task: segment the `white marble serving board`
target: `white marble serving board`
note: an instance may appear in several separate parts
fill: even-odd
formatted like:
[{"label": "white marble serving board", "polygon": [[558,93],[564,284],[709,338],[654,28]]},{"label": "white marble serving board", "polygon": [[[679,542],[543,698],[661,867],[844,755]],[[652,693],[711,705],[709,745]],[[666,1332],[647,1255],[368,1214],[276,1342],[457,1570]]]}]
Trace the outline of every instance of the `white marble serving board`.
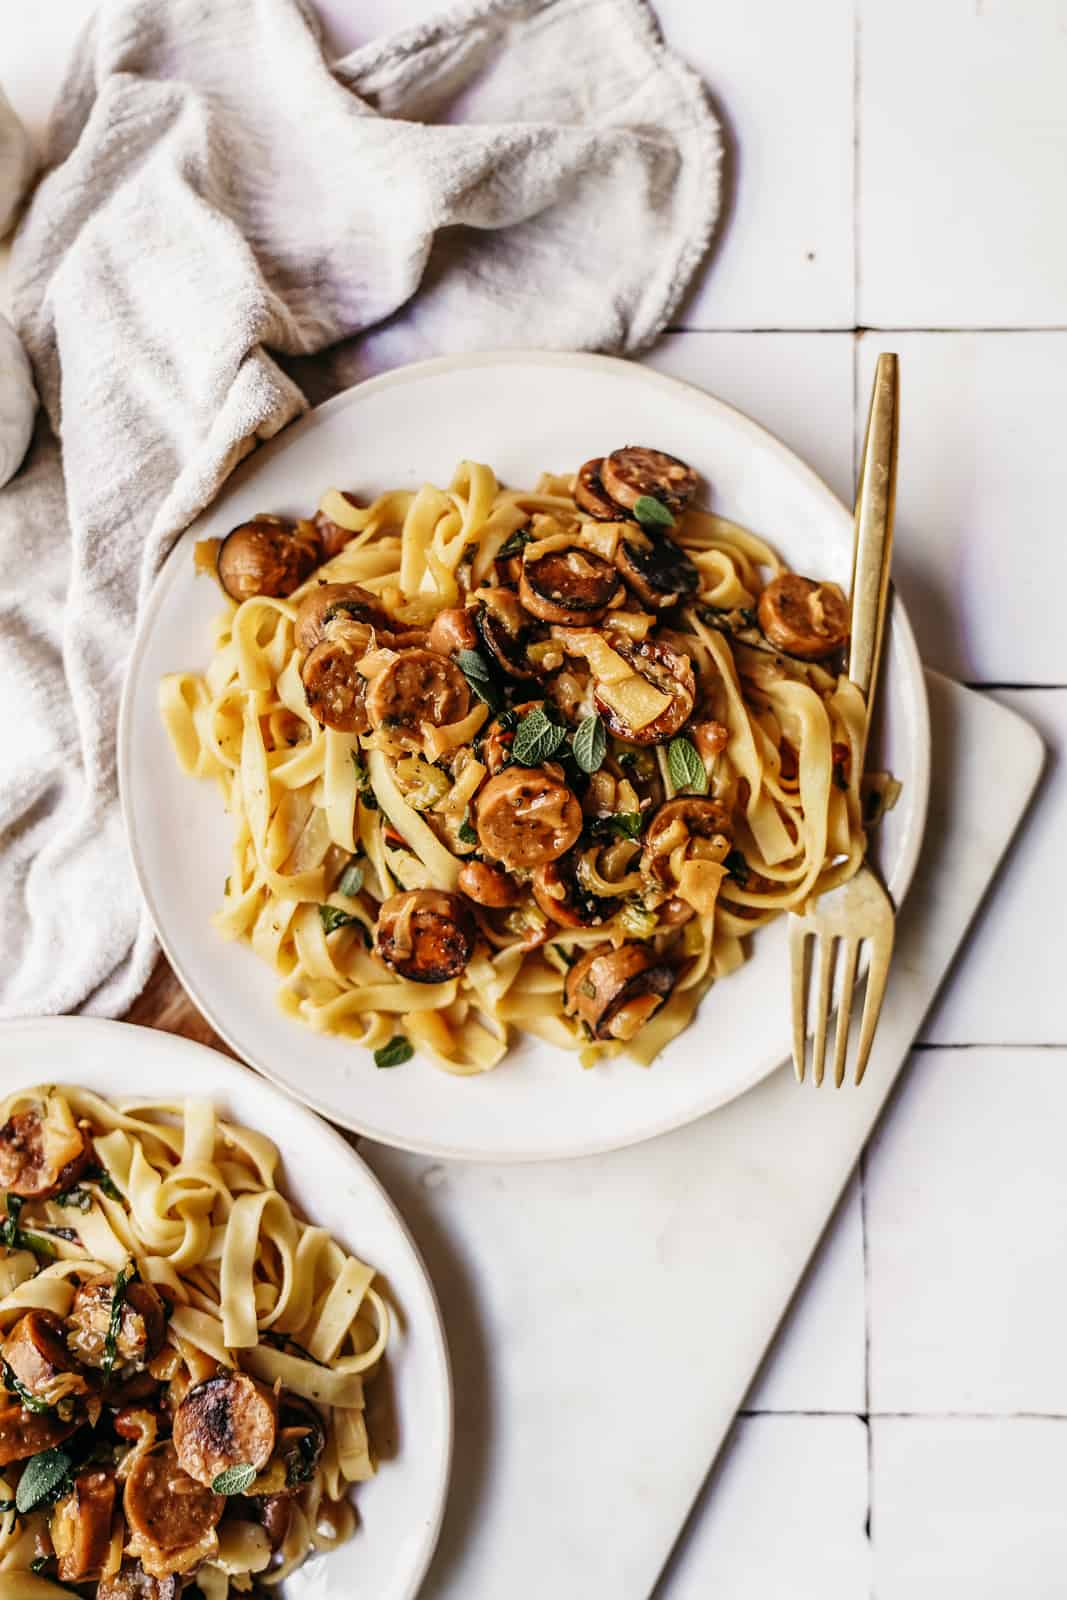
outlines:
[{"label": "white marble serving board", "polygon": [[923,859],[899,924],[897,953],[871,1067],[862,1091],[798,1088],[788,1066],[732,1105],[675,1134],[615,1154],[547,1166],[443,1164],[364,1142],[360,1147],[405,1214],[427,1258],[443,1305],[455,1372],[457,1441],[450,1504],[424,1599],[543,1595],[642,1600],[654,1590],[693,1503],[1033,791],[1044,759],[1041,742],[1027,723],[987,699],[929,673],[935,780]]}]

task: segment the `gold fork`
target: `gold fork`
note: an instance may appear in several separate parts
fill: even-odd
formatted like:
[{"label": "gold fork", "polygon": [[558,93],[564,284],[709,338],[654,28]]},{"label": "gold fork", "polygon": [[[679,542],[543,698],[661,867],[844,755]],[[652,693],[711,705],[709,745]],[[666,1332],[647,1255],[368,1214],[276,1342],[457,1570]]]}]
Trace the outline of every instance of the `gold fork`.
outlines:
[{"label": "gold fork", "polygon": [[[870,959],[855,1069],[855,1084],[862,1083],[878,1021],[893,949],[896,918],[891,900],[871,868],[865,863],[850,881],[808,903],[803,913],[790,916],[790,947],[794,1068],[799,1082],[804,1080],[806,1065],[808,978],[808,940],[818,940],[819,970],[812,1050],[814,1083],[822,1085],[838,943],[845,949],[832,1067],[836,1087],[843,1083],[853,998],[861,943],[869,943]],[[894,353],[878,356],[856,498],[848,674],[864,694],[867,713],[858,769],[862,772],[885,625],[892,543],[899,422],[898,358]]]}]

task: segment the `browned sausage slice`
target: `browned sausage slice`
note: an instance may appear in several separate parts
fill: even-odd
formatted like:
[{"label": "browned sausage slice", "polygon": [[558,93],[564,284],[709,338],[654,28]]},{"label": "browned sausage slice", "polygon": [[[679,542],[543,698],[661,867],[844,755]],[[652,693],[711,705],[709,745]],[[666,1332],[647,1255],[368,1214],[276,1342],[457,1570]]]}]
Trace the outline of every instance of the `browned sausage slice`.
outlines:
[{"label": "browned sausage slice", "polygon": [[585,1022],[595,1038],[629,1040],[659,1007],[673,987],[676,976],[672,968],[658,960],[654,951],[644,945],[626,944],[616,950],[608,946],[596,947],[570,969],[564,984],[565,1009]]},{"label": "browned sausage slice", "polygon": [[0,1188],[25,1199],[46,1199],[71,1186],[83,1173],[91,1158],[91,1145],[81,1129],[61,1140],[51,1137],[40,1111],[32,1107],[14,1114],[0,1129]]},{"label": "browned sausage slice", "polygon": [[[114,1366],[116,1373],[129,1369],[140,1371],[162,1346],[165,1334],[165,1315],[161,1299],[153,1287],[141,1280],[127,1284],[117,1334]],[[77,1289],[68,1319],[67,1345],[82,1362],[94,1367],[104,1367],[107,1352],[106,1344],[110,1326],[115,1279],[112,1274],[102,1274],[88,1280]]]},{"label": "browned sausage slice", "polygon": [[694,593],[699,585],[699,571],[686,552],[670,538],[663,536],[654,537],[634,529],[618,544],[615,561],[618,572],[643,603],[653,609],[664,609],[677,603],[682,596]]},{"label": "browned sausage slice", "polygon": [[423,722],[439,727],[461,720],[468,714],[470,697],[466,680],[458,666],[448,657],[429,649],[404,650],[371,681],[366,696],[367,713],[375,729],[398,727],[415,732]]},{"label": "browned sausage slice", "polygon": [[578,507],[596,520],[611,521],[629,514],[616,504],[605,491],[600,475],[604,458],[593,458],[582,465],[576,475],[573,492],[573,497]]},{"label": "browned sausage slice", "polygon": [[279,1493],[263,1497],[259,1503],[260,1519],[268,1537],[272,1553],[278,1551],[284,1543],[290,1525],[292,1513],[292,1500],[290,1495]]},{"label": "browned sausage slice", "polygon": [[562,778],[542,768],[510,767],[488,780],[476,799],[476,824],[482,851],[509,869],[536,867],[559,858],[575,843],[582,829],[582,808]]},{"label": "browned sausage slice", "polygon": [[[676,837],[676,843],[686,843],[692,839],[710,840],[717,837],[728,842],[732,837],[732,821],[729,811],[719,802],[703,798],[682,796],[661,805],[646,830],[642,868],[658,882],[665,885],[670,882],[669,856],[673,848],[668,837]],[[723,844],[722,848],[724,857],[727,849]]]},{"label": "browned sausage slice", "polygon": [[318,539],[313,533],[299,529],[294,523],[282,517],[262,515],[232,530],[222,542],[217,556],[217,571],[222,588],[238,603],[257,595],[287,597],[306,580],[322,557]]},{"label": "browned sausage slice", "polygon": [[334,625],[331,637],[325,638],[312,649],[304,660],[301,675],[309,710],[320,724],[342,732],[366,733],[370,726],[366,703],[367,683],[358,670],[358,662],[365,653],[367,639],[349,635],[343,626]]},{"label": "browned sausage slice", "polygon": [[664,641],[652,638],[634,642],[612,634],[609,642],[614,650],[625,658],[637,672],[663,693],[670,696],[670,704],[651,722],[639,729],[634,728],[597,693],[596,703],[610,732],[615,736],[628,742],[641,745],[657,744],[674,736],[689,718],[694,704],[696,688],[694,672],[688,657]]},{"label": "browned sausage slice", "polygon": [[64,1584],[99,1580],[110,1553],[116,1486],[114,1472],[100,1468],[94,1468],[77,1475],[72,1491],[58,1503],[50,1523],[50,1534],[58,1559],[58,1577]]},{"label": "browned sausage slice", "polygon": [[[354,531],[343,527],[318,510],[313,520],[316,531],[322,543],[323,560],[328,560],[338,554],[355,535]],[[357,499],[345,491],[339,491],[342,498],[355,509],[361,509]]]},{"label": "browned sausage slice", "polygon": [[338,617],[362,623],[377,630],[388,628],[389,620],[376,596],[357,583],[322,583],[305,596],[298,609],[294,627],[294,637],[297,648],[307,654],[326,637],[331,622]]},{"label": "browned sausage slice", "polygon": [[3,1343],[3,1359],[24,1388],[47,1404],[54,1405],[65,1399],[88,1394],[89,1387],[66,1346],[62,1321],[56,1314],[43,1310],[30,1310],[13,1326]]},{"label": "browned sausage slice", "polygon": [[193,1548],[212,1533],[223,1513],[226,1499],[215,1494],[187,1474],[179,1464],[173,1442],[169,1440],[138,1460],[125,1483],[123,1505],[130,1532],[146,1544],[167,1555]]},{"label": "browned sausage slice", "polygon": [[490,659],[510,676],[524,681],[538,677],[527,656],[526,647],[530,631],[530,621],[517,596],[505,586],[476,591],[478,603],[474,610],[474,618],[480,642]]},{"label": "browned sausage slice", "polygon": [[430,627],[427,644],[430,649],[444,655],[451,656],[464,649],[478,649],[479,639],[471,611],[462,607],[449,607],[438,613]]},{"label": "browned sausage slice", "polygon": [[503,908],[516,905],[521,898],[521,892],[517,883],[498,867],[479,861],[468,861],[461,869],[458,878],[458,889],[469,899],[480,905],[490,908]]},{"label": "browned sausage slice", "polygon": [[58,1444],[67,1438],[81,1425],[82,1419],[76,1416],[65,1421],[55,1412],[34,1412],[26,1409],[13,1398],[5,1394],[0,1400],[0,1468],[29,1457]]},{"label": "browned sausage slice", "polygon": [[684,462],[667,453],[646,447],[629,446],[613,452],[602,460],[600,475],[604,491],[621,506],[631,510],[642,496],[650,496],[676,514],[684,510],[695,494],[698,483],[697,473]]},{"label": "browned sausage slice", "polygon": [[576,547],[552,551],[532,560],[524,557],[519,586],[519,599],[526,610],[542,621],[564,625],[578,625],[599,620],[613,599],[621,592],[618,575],[610,561],[591,551]]},{"label": "browned sausage slice", "polygon": [[614,915],[619,905],[619,899],[589,893],[581,886],[576,873],[576,862],[573,851],[554,862],[547,863],[535,870],[532,882],[533,897],[544,913],[560,926],[573,928],[598,926]]},{"label": "browned sausage slice", "polygon": [[124,1565],[119,1573],[101,1580],[96,1591],[96,1600],[179,1600],[181,1588],[180,1579],[173,1575],[158,1579],[146,1573],[140,1563],[136,1562],[131,1565]]},{"label": "browned sausage slice", "polygon": [[197,1385],[183,1399],[174,1417],[173,1438],[179,1464],[185,1472],[209,1488],[219,1474],[237,1466],[251,1465],[258,1471],[267,1464],[274,1448],[277,1426],[276,1398],[246,1374],[228,1371]]},{"label": "browned sausage slice", "polygon": [[804,660],[820,660],[842,647],[848,639],[850,623],[848,603],[838,585],[817,582],[794,573],[786,573],[775,579],[764,588],[758,600],[758,620],[765,636],[776,649]]},{"label": "browned sausage slice", "polygon": [[375,948],[380,959],[392,970],[413,982],[441,983],[459,975],[467,965],[474,948],[475,926],[469,909],[458,895],[438,890],[414,890],[392,896],[381,905],[376,927]]}]

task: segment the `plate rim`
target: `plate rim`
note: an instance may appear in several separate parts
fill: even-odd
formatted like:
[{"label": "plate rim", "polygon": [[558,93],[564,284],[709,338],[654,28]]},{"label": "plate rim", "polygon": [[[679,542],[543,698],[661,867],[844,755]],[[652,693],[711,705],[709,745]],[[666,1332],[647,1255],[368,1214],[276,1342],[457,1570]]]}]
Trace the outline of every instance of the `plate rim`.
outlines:
[{"label": "plate rim", "polygon": [[[132,701],[149,635],[179,568],[175,558],[193,526],[215,505],[214,499],[178,534],[152,584],[137,624],[121,692],[116,745],[119,791],[125,838],[138,885],[160,946],[184,989],[218,1036],[257,1074],[320,1117],[386,1146],[437,1159],[506,1164],[580,1159],[637,1145],[687,1126],[749,1092],[788,1061],[788,1052],[770,1067],[761,1060],[742,1084],[725,1096],[710,1091],[684,1110],[648,1123],[638,1132],[595,1137],[549,1153],[539,1147],[495,1151],[478,1144],[459,1145],[405,1135],[403,1139],[302,1089],[299,1096],[228,1029],[185,971],[162,930],[131,816]],[[307,412],[243,459],[220,487],[217,498],[242,483],[272,444],[292,443],[324,414],[343,410],[364,393],[393,387],[454,370],[522,363],[606,371],[622,380],[684,393],[689,402],[728,418],[758,447],[769,448],[803,476],[850,525],[853,515],[816,469],[772,431],[745,412],[692,383],[630,359],[593,353],[519,348],[432,357],[393,368],[353,384]],[[892,633],[910,664],[918,690],[914,704],[917,721],[914,744],[916,769],[911,786],[916,803],[916,825],[905,843],[897,873],[905,884],[895,903],[898,913],[912,886],[925,835],[931,784],[931,728],[925,671],[907,610],[895,588],[892,592]]]},{"label": "plate rim", "polygon": [[[219,1084],[219,1098],[225,1102],[227,1079],[236,1074],[251,1079],[256,1091],[281,1102],[276,1108],[279,1115],[292,1116],[293,1110],[355,1165],[364,1181],[377,1194],[400,1237],[408,1247],[424,1285],[432,1313],[430,1346],[442,1400],[443,1443],[433,1484],[433,1506],[421,1537],[409,1580],[396,1593],[397,1600],[416,1600],[436,1551],[444,1522],[451,1483],[455,1443],[455,1392],[451,1358],[442,1310],[434,1281],[421,1250],[399,1208],[376,1173],[330,1122],[278,1083],[241,1060],[233,1060],[210,1046],[169,1031],[113,1019],[68,1014],[52,1016],[6,1019],[0,1023],[0,1047],[14,1036],[29,1033],[41,1036],[87,1033],[115,1036],[118,1032],[150,1037],[157,1042],[148,1048],[196,1058],[206,1068],[205,1056]],[[5,1095],[22,1086],[23,1071],[16,1066],[2,1087]],[[77,1069],[56,1075],[56,1082],[77,1082]],[[136,1087],[131,1084],[131,1097],[136,1097]],[[274,1134],[266,1134],[277,1145]]]}]

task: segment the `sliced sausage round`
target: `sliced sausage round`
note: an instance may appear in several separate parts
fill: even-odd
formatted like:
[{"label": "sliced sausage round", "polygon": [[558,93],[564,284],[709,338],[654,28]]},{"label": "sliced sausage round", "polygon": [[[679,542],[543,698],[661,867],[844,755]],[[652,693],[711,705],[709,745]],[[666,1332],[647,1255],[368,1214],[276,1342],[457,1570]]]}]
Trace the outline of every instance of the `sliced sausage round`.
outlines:
[{"label": "sliced sausage round", "polygon": [[306,655],[327,636],[331,623],[338,617],[362,623],[377,630],[389,628],[389,620],[376,596],[357,583],[323,583],[312,590],[302,601],[298,609],[294,627],[294,639],[298,649]]},{"label": "sliced sausage round", "polygon": [[179,1465],[192,1478],[209,1488],[220,1474],[236,1466],[251,1465],[259,1472],[267,1463],[274,1449],[277,1430],[277,1405],[274,1395],[242,1372],[224,1372],[197,1385],[186,1394],[173,1417],[173,1439]]},{"label": "sliced sausage round", "polygon": [[668,536],[654,537],[640,532],[620,541],[616,551],[615,564],[620,575],[643,603],[652,609],[664,609],[678,603],[682,596],[695,593],[699,585],[699,571],[685,551]]},{"label": "sliced sausage round", "polygon": [[475,925],[469,909],[460,896],[440,890],[414,890],[392,896],[381,905],[375,932],[375,952],[389,968],[410,981],[422,983],[441,983],[458,976],[469,962],[475,943]]},{"label": "sliced sausage round", "polygon": [[696,493],[698,478],[695,470],[674,456],[648,447],[628,446],[605,457],[601,465],[600,476],[604,491],[619,505],[631,510],[641,497],[647,496],[655,499],[676,515],[684,510]]},{"label": "sliced sausage round", "polygon": [[670,698],[670,702],[654,720],[639,729],[631,727],[624,717],[604,700],[599,692],[595,693],[596,704],[611,734],[632,744],[649,745],[663,742],[676,734],[688,719],[693,709],[696,689],[694,672],[688,657],[664,641],[651,638],[634,642],[613,635],[610,640],[612,648],[630,662],[635,671]]},{"label": "sliced sausage round", "polygon": [[515,906],[521,898],[521,890],[514,880],[498,867],[479,861],[468,861],[461,869],[458,880],[458,889],[469,899],[482,906],[494,909]]},{"label": "sliced sausage round", "polygon": [[578,625],[599,620],[613,599],[621,592],[618,575],[612,563],[602,556],[579,546],[550,552],[532,560],[524,558],[519,586],[519,599],[527,611],[544,622],[563,625]]},{"label": "sliced sausage round", "polygon": [[292,1515],[292,1496],[282,1493],[261,1497],[258,1506],[260,1519],[269,1540],[272,1553],[276,1553],[282,1546],[288,1533]]},{"label": "sliced sausage round", "polygon": [[660,850],[661,841],[681,823],[684,827],[689,839],[710,839],[720,837],[728,841],[732,838],[732,822],[729,810],[717,801],[704,798],[682,796],[669,801],[660,806],[647,828],[644,843],[643,866],[650,876],[665,884],[669,881],[668,860],[669,853]]},{"label": "sliced sausage round", "polygon": [[468,714],[470,698],[467,682],[459,667],[448,657],[430,649],[413,649],[402,652],[372,679],[367,691],[366,704],[370,722],[374,729],[399,727],[416,733],[421,723],[443,726],[463,719]]},{"label": "sliced sausage round", "polygon": [[181,1579],[175,1575],[159,1578],[148,1575],[139,1562],[124,1564],[118,1573],[100,1580],[96,1592],[96,1600],[179,1600],[181,1589]]},{"label": "sliced sausage round", "polygon": [[764,588],[758,600],[758,620],[764,635],[776,649],[803,660],[821,660],[839,649],[848,641],[850,624],[848,603],[838,585],[817,582],[794,573],[786,573],[775,579]]},{"label": "sliced sausage round", "polygon": [[[355,535],[353,530],[347,529],[334,521],[319,509],[313,520],[315,528],[321,542],[323,560],[329,560],[340,552]],[[360,509],[358,501],[346,491],[340,491],[341,497],[356,509]]]},{"label": "sliced sausage round", "polygon": [[4,1394],[0,1400],[0,1468],[27,1458],[61,1443],[82,1425],[83,1419],[76,1415],[64,1421],[55,1411],[36,1412],[25,1409],[14,1397]]},{"label": "sliced sausage round", "polygon": [[676,975],[672,968],[658,959],[654,951],[645,945],[626,944],[616,950],[608,946],[596,947],[569,969],[564,985],[565,1010],[583,1020],[596,1039],[630,1039],[660,1006],[673,987]]},{"label": "sliced sausage round", "polygon": [[526,648],[530,635],[530,619],[514,592],[504,586],[477,591],[478,604],[474,609],[474,619],[480,642],[491,662],[502,669],[508,676],[521,680],[534,680],[538,675],[528,659]]},{"label": "sliced sausage round", "polygon": [[110,1554],[116,1494],[115,1472],[101,1468],[93,1468],[76,1476],[72,1491],[57,1506],[52,1518],[50,1530],[54,1549],[58,1557],[58,1577],[62,1583],[77,1583],[98,1580]]},{"label": "sliced sausage round", "polygon": [[320,724],[338,731],[357,734],[369,731],[370,723],[367,708],[367,683],[358,670],[358,662],[365,652],[366,640],[347,637],[343,629],[335,629],[333,633],[312,648],[302,664],[301,676],[309,710]]},{"label": "sliced sausage round", "polygon": [[57,1315],[46,1310],[31,1310],[21,1317],[8,1333],[2,1348],[3,1359],[23,1388],[47,1403],[54,1404],[66,1397],[87,1394],[88,1387],[65,1343],[63,1322]]},{"label": "sliced sausage round", "polygon": [[[151,1284],[137,1280],[126,1285],[116,1341],[114,1366],[117,1373],[123,1368],[142,1369],[162,1347],[166,1325],[163,1303]],[[107,1355],[107,1340],[110,1329],[115,1277],[107,1273],[89,1279],[77,1289],[67,1321],[67,1344],[83,1364],[103,1368]]]},{"label": "sliced sausage round", "polygon": [[596,520],[610,521],[630,515],[625,509],[616,504],[606,492],[600,476],[604,458],[594,458],[581,465],[575,478],[573,496],[578,507]]},{"label": "sliced sausage round", "polygon": [[479,638],[471,611],[462,607],[449,607],[438,613],[430,627],[427,644],[430,649],[446,656],[451,656],[464,649],[478,649]]},{"label": "sliced sausage round", "polygon": [[321,559],[321,547],[316,536],[301,530],[290,520],[277,516],[261,515],[233,529],[222,542],[217,556],[217,571],[222,588],[238,603],[257,595],[287,597],[306,580]]},{"label": "sliced sausage round", "polygon": [[0,1129],[0,1188],[21,1198],[42,1200],[61,1192],[76,1182],[89,1164],[92,1153],[90,1143],[81,1129],[76,1135],[77,1144],[62,1150],[62,1165],[56,1166],[58,1157],[48,1150],[41,1113],[32,1107],[16,1113]]},{"label": "sliced sausage round", "polygon": [[215,1494],[184,1471],[179,1462],[173,1441],[167,1441],[138,1459],[126,1480],[123,1505],[130,1532],[166,1554],[183,1550],[196,1545],[211,1533],[221,1519],[226,1503],[224,1497]]},{"label": "sliced sausage round", "polygon": [[481,790],[475,802],[477,831],[483,852],[509,869],[532,868],[560,858],[576,841],[581,831],[583,819],[580,804],[562,778],[545,769],[512,766],[492,777]]},{"label": "sliced sausage round", "polygon": [[600,926],[616,913],[620,903],[618,898],[596,895],[584,889],[577,876],[575,853],[571,851],[556,861],[546,863],[535,870],[532,881],[533,895],[538,905],[545,914],[561,927],[572,928]]}]

